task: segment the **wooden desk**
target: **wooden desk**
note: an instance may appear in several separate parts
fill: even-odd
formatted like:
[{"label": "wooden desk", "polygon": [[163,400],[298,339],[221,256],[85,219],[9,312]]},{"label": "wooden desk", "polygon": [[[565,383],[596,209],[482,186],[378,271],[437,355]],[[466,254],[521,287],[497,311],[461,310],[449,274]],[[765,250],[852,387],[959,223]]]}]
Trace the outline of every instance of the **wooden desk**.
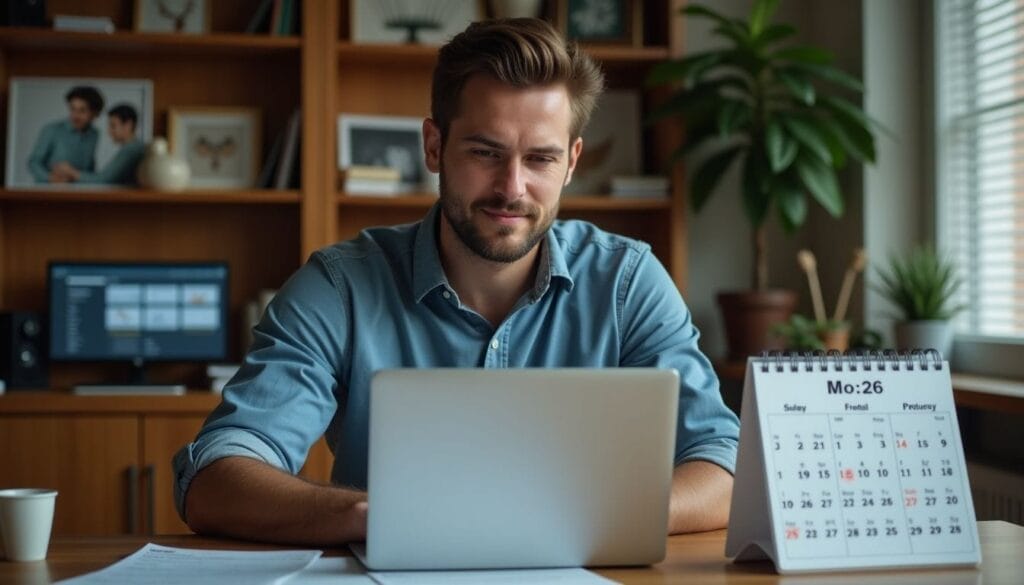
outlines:
[{"label": "wooden desk", "polygon": [[[979,528],[984,560],[980,569],[951,569],[870,573],[818,574],[807,576],[783,577],[775,574],[769,562],[734,564],[724,557],[725,531],[669,537],[667,558],[660,564],[650,567],[623,569],[601,569],[596,571],[611,579],[628,584],[657,584],[680,583],[694,584],[831,583],[838,585],[887,584],[953,585],[962,583],[976,585],[1019,584],[1024,576],[1024,527],[1004,522],[980,522]],[[274,550],[280,547],[193,536],[169,536],[161,537],[122,536],[118,537],[68,537],[55,539],[51,544],[47,561],[32,563],[0,562],[0,583],[45,584],[100,569],[133,552],[149,541],[170,546],[240,550]],[[327,556],[348,556],[347,548],[324,551]],[[168,583],[173,582],[173,575],[168,575]]]}]

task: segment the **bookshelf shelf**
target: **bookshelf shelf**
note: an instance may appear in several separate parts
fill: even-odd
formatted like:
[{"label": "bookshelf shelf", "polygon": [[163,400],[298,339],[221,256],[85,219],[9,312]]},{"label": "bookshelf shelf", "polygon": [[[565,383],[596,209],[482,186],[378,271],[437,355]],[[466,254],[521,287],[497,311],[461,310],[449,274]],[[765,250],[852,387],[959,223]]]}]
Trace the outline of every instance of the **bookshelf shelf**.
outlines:
[{"label": "bookshelf shelf", "polygon": [[299,205],[300,195],[297,190],[189,190],[182,192],[170,192],[150,190],[130,189],[1,189],[0,193],[0,202],[37,202],[57,203],[64,202],[87,203],[165,203],[200,204],[288,204]]},{"label": "bookshelf shelf", "polygon": [[142,52],[176,54],[232,54],[243,53],[247,56],[278,53],[298,53],[301,47],[301,40],[298,36],[282,37],[264,35],[233,33],[214,33],[203,35],[190,35],[163,33],[116,32],[108,34],[100,33],[62,31],[34,28],[0,27],[0,49],[28,50],[104,52]]},{"label": "bookshelf shelf", "polygon": [[[338,43],[337,50],[339,62],[343,64],[375,63],[391,63],[399,61],[406,65],[432,65],[436,60],[437,47],[420,45],[378,44],[366,44],[343,41]],[[593,57],[599,61],[610,66],[625,65],[648,62],[653,63],[667,59],[670,55],[669,48],[660,46],[632,47],[596,45],[585,45],[584,49]]]},{"label": "bookshelf shelf", "polygon": [[[671,199],[639,199],[617,198],[606,196],[562,196],[560,209],[568,211],[666,211],[671,209]],[[341,208],[396,208],[427,209],[437,201],[437,197],[431,194],[418,194],[393,197],[375,196],[355,196],[342,193],[337,195],[337,202]]]}]

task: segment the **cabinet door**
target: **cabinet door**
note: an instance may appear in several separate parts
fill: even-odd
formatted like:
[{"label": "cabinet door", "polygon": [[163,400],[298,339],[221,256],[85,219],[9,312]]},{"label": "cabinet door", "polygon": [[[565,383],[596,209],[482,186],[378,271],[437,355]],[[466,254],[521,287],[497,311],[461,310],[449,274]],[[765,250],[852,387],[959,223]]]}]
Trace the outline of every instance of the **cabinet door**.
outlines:
[{"label": "cabinet door", "polygon": [[58,490],[53,535],[110,535],[131,533],[131,507],[138,502],[131,497],[130,472],[139,461],[138,420],[136,416],[56,416],[0,415],[0,487],[34,487]]},{"label": "cabinet door", "polygon": [[173,496],[173,484],[174,480],[171,462],[173,456],[181,447],[194,440],[207,415],[159,416],[151,415],[144,418],[143,447],[144,454],[143,463],[147,496],[143,498],[143,509],[146,517],[144,521],[145,530],[153,534],[188,534],[192,532],[179,517],[176,511]]}]

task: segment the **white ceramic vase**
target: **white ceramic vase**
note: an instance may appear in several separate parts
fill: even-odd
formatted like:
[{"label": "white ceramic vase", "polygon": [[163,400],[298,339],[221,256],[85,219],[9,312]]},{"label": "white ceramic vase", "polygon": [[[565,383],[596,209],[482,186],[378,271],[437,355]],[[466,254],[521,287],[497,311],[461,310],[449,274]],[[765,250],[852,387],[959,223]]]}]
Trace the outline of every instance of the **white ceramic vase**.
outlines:
[{"label": "white ceramic vase", "polygon": [[902,322],[895,325],[895,333],[897,349],[903,350],[922,349],[935,349],[941,352],[944,359],[950,359],[953,341],[953,331],[952,324],[945,320],[922,320]]},{"label": "white ceramic vase", "polygon": [[142,187],[166,191],[182,191],[188,186],[190,175],[190,169],[187,162],[170,153],[166,139],[157,137],[146,147],[146,152],[138,168],[137,175],[139,183]]}]

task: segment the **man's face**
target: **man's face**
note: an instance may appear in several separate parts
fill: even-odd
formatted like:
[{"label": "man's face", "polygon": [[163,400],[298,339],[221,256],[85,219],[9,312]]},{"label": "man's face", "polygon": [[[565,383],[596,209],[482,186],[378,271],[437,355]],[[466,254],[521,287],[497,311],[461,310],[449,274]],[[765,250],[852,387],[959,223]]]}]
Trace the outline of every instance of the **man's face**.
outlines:
[{"label": "man's face", "polygon": [[427,165],[432,172],[440,172],[440,198],[443,217],[464,245],[479,257],[495,262],[514,262],[529,253],[544,236],[556,217],[561,189],[568,182],[582,146],[580,138],[570,144],[571,109],[568,92],[563,85],[514,88],[485,76],[477,76],[469,80],[462,90],[458,115],[451,123],[442,153],[439,128],[430,120],[425,121],[424,130]]},{"label": "man's face", "polygon": [[68,102],[69,114],[69,119],[71,124],[75,129],[80,131],[86,129],[96,117],[85,100],[78,98],[73,98]]},{"label": "man's face", "polygon": [[134,125],[131,121],[123,120],[115,116],[108,116],[108,131],[113,141],[118,144],[123,144],[133,139],[135,131]]}]

